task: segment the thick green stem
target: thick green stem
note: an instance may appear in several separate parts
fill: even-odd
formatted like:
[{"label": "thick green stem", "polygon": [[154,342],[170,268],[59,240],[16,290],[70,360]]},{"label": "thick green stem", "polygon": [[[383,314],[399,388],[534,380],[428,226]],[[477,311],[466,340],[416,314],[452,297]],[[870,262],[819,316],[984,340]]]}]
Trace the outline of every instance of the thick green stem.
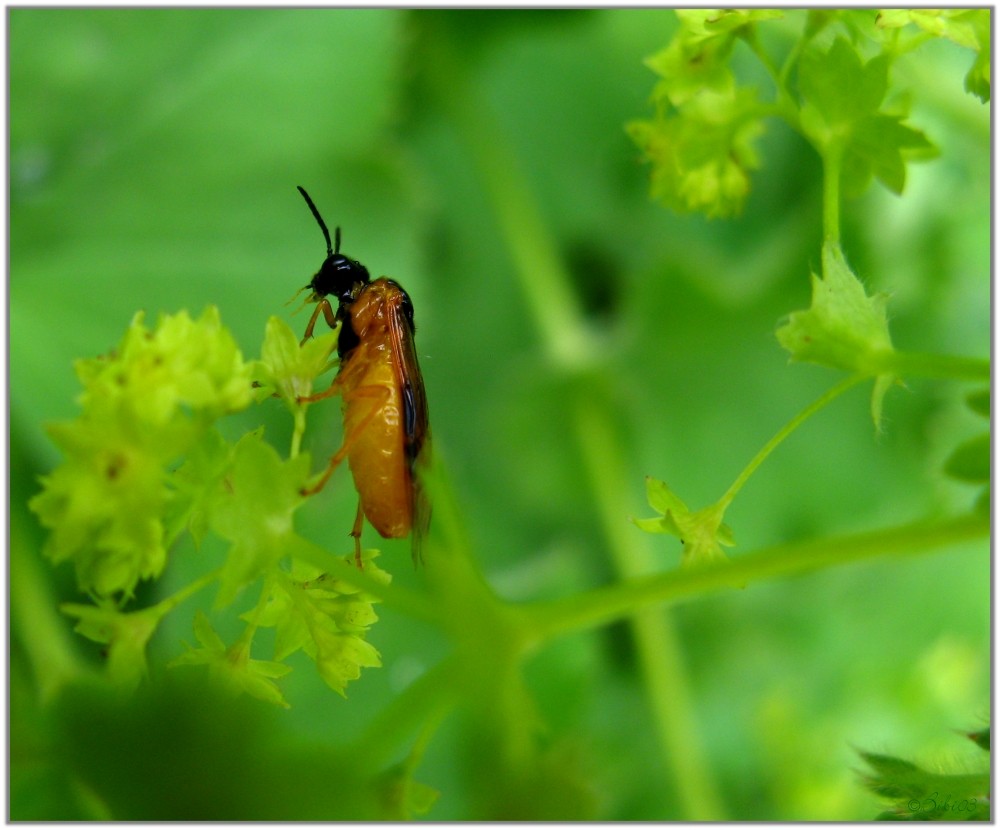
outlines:
[{"label": "thick green stem", "polygon": [[[683,805],[685,818],[698,821],[723,820],[724,811],[702,749],[683,651],[672,617],[665,609],[647,608],[628,616],[638,655],[638,662],[664,757],[676,782],[676,792]],[[628,493],[627,473],[622,460],[625,454],[606,409],[590,398],[580,395],[576,403],[577,435],[606,540],[618,573],[625,579],[655,570],[657,559],[644,534],[636,534],[624,519],[628,512],[624,494]]]},{"label": "thick green stem", "polygon": [[943,355],[893,351],[886,354],[882,360],[885,372],[902,377],[915,377],[990,382],[990,361],[986,359],[959,357]]},{"label": "thick green stem", "polygon": [[555,241],[548,232],[539,208],[509,144],[503,140],[502,131],[469,90],[452,45],[446,35],[439,39],[435,49],[436,77],[442,98],[449,107],[457,127],[473,155],[515,267],[514,272],[548,356],[557,366],[578,367],[592,355],[591,340],[584,325],[581,307]]},{"label": "thick green stem", "polygon": [[801,543],[770,547],[738,558],[726,564],[711,567],[683,569],[636,579],[561,600],[535,606],[527,612],[534,616],[538,637],[545,639],[609,624],[631,616],[643,607],[703,594],[741,583],[749,583],[887,555],[912,555],[947,546],[988,539],[990,531],[989,519],[976,514],[941,521],[918,522],[880,530]]}]

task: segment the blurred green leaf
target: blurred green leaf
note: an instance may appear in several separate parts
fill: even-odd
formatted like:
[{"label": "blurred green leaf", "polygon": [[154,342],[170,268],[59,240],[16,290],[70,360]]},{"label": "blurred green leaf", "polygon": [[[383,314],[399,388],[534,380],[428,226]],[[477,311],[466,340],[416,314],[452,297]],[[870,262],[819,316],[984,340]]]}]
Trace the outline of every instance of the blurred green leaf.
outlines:
[{"label": "blurred green leaf", "polygon": [[860,775],[866,787],[881,797],[897,802],[894,808],[877,816],[879,820],[948,821],[990,820],[989,774],[945,774],[928,772],[915,764],[889,755],[861,752],[861,756],[871,770]]},{"label": "blurred green leaf", "polygon": [[206,615],[198,610],[194,623],[195,635],[202,647],[190,648],[170,663],[171,667],[204,665],[209,668],[210,676],[228,690],[245,693],[260,700],[285,707],[289,705],[273,680],[281,677],[291,671],[290,667],[279,662],[251,659],[249,655],[249,643],[241,639],[228,648],[213,629]]},{"label": "blurred green leaf", "polygon": [[108,645],[107,655],[108,675],[112,682],[133,690],[147,674],[145,651],[149,640],[155,632],[163,614],[162,609],[152,608],[136,612],[124,613],[111,605],[95,606],[68,603],[61,606],[63,613],[78,618],[74,630],[91,640]]},{"label": "blurred green leaf", "polygon": [[982,749],[989,751],[990,749],[990,727],[985,728],[972,733],[968,737]]},{"label": "blurred green leaf", "polygon": [[107,819],[130,821],[193,821],[234,820],[280,821],[379,818],[378,791],[366,780],[371,774],[345,754],[330,750],[320,753],[304,742],[290,742],[280,720],[269,716],[272,710],[249,697],[233,697],[206,683],[176,677],[170,682],[144,692],[127,702],[94,688],[72,688],[61,698],[54,714],[63,740],[58,749],[60,766],[68,770],[75,786],[84,788],[107,812]]},{"label": "blurred green leaf", "polygon": [[386,818],[395,821],[410,821],[416,816],[427,814],[440,796],[440,792],[413,779],[405,764],[395,766],[382,775],[380,782],[382,787]]},{"label": "blurred green leaf", "polygon": [[959,480],[971,483],[988,483],[990,479],[991,462],[990,443],[990,433],[985,433],[959,445],[945,463],[944,470],[946,474]]},{"label": "blurred green leaf", "polygon": [[886,95],[888,83],[889,56],[880,54],[864,63],[854,47],[845,38],[837,38],[827,51],[815,45],[808,47],[801,58],[799,72],[799,89],[810,111],[816,114],[809,120],[812,134],[824,142],[838,130],[848,129],[858,122],[877,113]]},{"label": "blurred green leaf", "polygon": [[883,52],[864,63],[855,47],[843,38],[837,38],[826,52],[814,45],[806,49],[800,62],[799,89],[803,97],[802,126],[823,153],[833,152],[841,156],[846,192],[860,195],[874,175],[895,193],[901,193],[905,182],[907,160],[933,156],[936,150],[922,133],[902,123],[905,113],[890,113],[881,109],[888,90],[889,55]]},{"label": "blurred green leaf", "polygon": [[848,194],[860,194],[868,184],[873,175],[894,193],[902,194],[906,177],[906,162],[911,159],[925,159],[935,156],[938,152],[922,133],[901,123],[902,116],[879,114],[859,121],[854,128],[854,135],[843,162],[845,188]]},{"label": "blurred green leaf", "polygon": [[989,387],[970,393],[966,396],[966,402],[969,408],[974,412],[987,418],[987,420],[990,416],[990,401],[991,393]]}]

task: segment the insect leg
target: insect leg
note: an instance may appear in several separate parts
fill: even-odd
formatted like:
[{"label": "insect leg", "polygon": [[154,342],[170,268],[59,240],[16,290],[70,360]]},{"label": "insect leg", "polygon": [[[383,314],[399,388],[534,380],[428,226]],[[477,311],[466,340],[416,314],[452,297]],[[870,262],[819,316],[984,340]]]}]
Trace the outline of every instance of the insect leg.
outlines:
[{"label": "insect leg", "polygon": [[314,403],[327,398],[335,396],[341,392],[345,384],[338,375],[326,390],[306,396],[299,396],[295,399],[297,403]]},{"label": "insect leg", "polygon": [[355,548],[355,561],[356,565],[359,569],[363,569],[361,554],[361,536],[364,520],[364,516],[362,502],[359,496],[357,512],[354,524],[350,534],[354,538]]},{"label": "insect leg", "polygon": [[322,312],[327,323],[331,329],[336,328],[338,322],[334,311],[328,299],[324,297],[318,301],[316,309],[314,310],[308,323],[303,337],[300,343],[300,347],[309,339],[313,336],[313,331],[319,315]]},{"label": "insect leg", "polygon": [[307,496],[313,495],[321,490],[339,465],[349,453],[352,446],[362,434],[364,430],[380,411],[390,396],[389,390],[382,386],[370,385],[356,388],[344,395],[345,404],[349,405],[353,401],[360,398],[369,398],[375,402],[363,417],[344,438],[341,448],[331,457],[327,467],[316,483],[301,490],[301,494]]},{"label": "insect leg", "polygon": [[346,364],[341,362],[341,367],[331,384],[326,390],[309,395],[299,396],[295,399],[297,403],[314,403],[339,394],[346,388],[350,388],[355,379],[363,372],[365,364],[364,352],[356,356],[353,352],[351,358]]}]

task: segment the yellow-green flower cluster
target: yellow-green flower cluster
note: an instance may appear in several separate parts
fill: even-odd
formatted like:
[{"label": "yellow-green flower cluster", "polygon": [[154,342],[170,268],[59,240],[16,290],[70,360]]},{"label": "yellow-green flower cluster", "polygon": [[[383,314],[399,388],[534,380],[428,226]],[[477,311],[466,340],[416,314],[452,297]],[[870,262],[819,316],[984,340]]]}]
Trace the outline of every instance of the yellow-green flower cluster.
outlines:
[{"label": "yellow-green flower cluster", "polygon": [[244,408],[252,401],[249,371],[230,333],[222,327],[217,309],[209,308],[195,321],[185,312],[161,318],[154,330],[146,329],[143,313],[137,313],[119,346],[106,356],[78,361],[75,368],[84,389],[79,399],[83,411],[76,420],[51,425],[48,432],[66,456],[63,464],[43,479],[43,490],[30,503],[43,525],[52,530],[44,553],[55,562],[73,561],[80,589],[98,596],[130,596],[139,580],[158,576],[167,561],[164,516],[173,494],[168,478],[169,467],[191,448],[218,416]]}]

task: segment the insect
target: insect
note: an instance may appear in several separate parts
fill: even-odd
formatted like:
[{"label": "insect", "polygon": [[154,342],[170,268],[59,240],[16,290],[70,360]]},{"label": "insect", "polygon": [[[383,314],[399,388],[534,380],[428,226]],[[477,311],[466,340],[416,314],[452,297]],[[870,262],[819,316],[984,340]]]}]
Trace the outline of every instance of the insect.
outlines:
[{"label": "insect", "polygon": [[302,491],[307,496],[319,491],[346,457],[360,498],[351,535],[354,539],[356,565],[361,568],[361,533],[365,518],[385,538],[403,538],[411,533],[414,563],[421,560],[421,539],[429,524],[430,508],[419,481],[420,468],[429,458],[430,442],[427,402],[414,344],[414,315],[410,297],[396,281],[383,277],[371,281],[366,267],[340,252],[341,228],[335,228],[335,245],[321,215],[305,189],[298,187],[324,235],[328,253],[318,272],[302,290],[312,290],[306,301],[317,304],[307,325],[302,342],[311,338],[320,313],[331,328],[341,327],[338,338],[339,370],[328,390],[299,398],[299,402],[313,402],[337,395],[342,397],[344,441],[316,482]]}]

